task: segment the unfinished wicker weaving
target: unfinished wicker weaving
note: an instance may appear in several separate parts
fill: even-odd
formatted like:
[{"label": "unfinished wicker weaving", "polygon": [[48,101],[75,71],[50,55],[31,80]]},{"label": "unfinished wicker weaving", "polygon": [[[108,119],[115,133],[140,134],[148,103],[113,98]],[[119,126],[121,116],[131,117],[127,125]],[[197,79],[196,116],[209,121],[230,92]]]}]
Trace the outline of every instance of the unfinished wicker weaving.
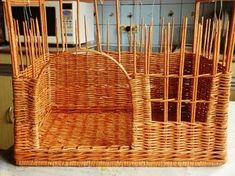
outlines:
[{"label": "unfinished wicker weaving", "polygon": [[[26,21],[22,24],[12,18],[11,6],[18,4],[27,4],[29,0],[6,0],[4,7],[10,37],[13,71],[15,126],[15,160],[17,165],[48,166],[212,166],[224,164],[226,157],[226,135],[231,74],[231,66],[235,36],[234,32],[235,16],[233,12],[233,19],[227,27],[225,54],[220,58],[221,26],[221,20],[213,21],[207,18],[204,25],[199,22],[198,10],[201,3],[196,4],[196,14],[193,52],[186,52],[185,48],[187,35],[187,18],[183,19],[180,53],[172,53],[172,24],[162,25],[160,52],[152,52],[152,42],[153,20],[149,26],[140,25],[140,38],[131,32],[130,45],[130,51],[122,52],[120,42],[119,1],[116,0],[117,18],[117,30],[118,52],[110,51],[107,42],[107,51],[103,52],[100,42],[100,34],[97,1],[95,1],[97,32],[97,51],[81,47],[79,32],[79,19],[77,23],[77,42],[76,49],[68,49],[67,41],[61,16],[62,34],[57,39],[61,37],[63,49],[57,48],[57,52],[49,52],[47,38],[47,31],[44,0],[31,0],[31,4],[39,6],[40,10],[40,19]],[[24,33],[24,47],[21,43],[19,25],[23,25]]]}]

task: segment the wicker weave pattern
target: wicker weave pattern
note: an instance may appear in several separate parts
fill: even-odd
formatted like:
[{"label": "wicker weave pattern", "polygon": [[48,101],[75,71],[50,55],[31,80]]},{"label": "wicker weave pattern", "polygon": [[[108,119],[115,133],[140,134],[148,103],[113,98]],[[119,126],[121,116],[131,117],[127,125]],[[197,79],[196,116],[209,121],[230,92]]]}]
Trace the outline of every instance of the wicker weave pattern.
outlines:
[{"label": "wicker weave pattern", "polygon": [[[180,53],[172,53],[173,30],[169,22],[166,27],[162,19],[160,52],[152,52],[153,18],[150,25],[144,27],[143,21],[140,27],[140,45],[137,46],[137,36],[130,31],[130,50],[126,52],[121,52],[119,0],[115,0],[116,10],[118,51],[109,51],[109,43],[107,39],[107,51],[102,51],[100,40],[100,35],[97,0],[94,0],[96,15],[97,50],[92,50],[81,46],[79,29],[80,20],[78,11],[76,30],[76,49],[68,51],[67,29],[63,24],[62,0],[59,0],[60,13],[62,52],[59,48],[58,36],[56,32],[57,53],[49,53],[45,5],[45,0],[34,0],[33,4],[38,5],[40,12],[40,25],[37,19],[23,22],[25,57],[23,53],[18,21],[12,18],[12,10],[11,6],[15,4],[28,5],[25,0],[5,0],[4,5],[4,10],[9,31],[12,59],[15,115],[15,159],[17,165],[76,166],[212,166],[224,164],[226,157],[226,135],[231,74],[231,66],[235,40],[235,2],[231,28],[226,24],[226,40],[223,58],[220,58],[221,32],[222,24],[221,20],[213,21],[206,19],[206,24],[199,22],[200,0],[196,0],[194,43],[192,52],[186,52],[187,26],[187,18],[183,18]],[[83,21],[86,25],[86,16]],[[79,0],[77,6],[79,10]]]}]

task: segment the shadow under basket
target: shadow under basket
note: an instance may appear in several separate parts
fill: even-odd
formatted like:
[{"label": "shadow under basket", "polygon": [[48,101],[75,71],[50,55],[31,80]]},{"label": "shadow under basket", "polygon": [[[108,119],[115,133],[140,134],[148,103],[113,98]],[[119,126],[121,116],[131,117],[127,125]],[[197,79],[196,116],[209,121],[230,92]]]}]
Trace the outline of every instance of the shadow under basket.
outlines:
[{"label": "shadow under basket", "polygon": [[[226,157],[226,144],[227,112],[231,76],[222,65],[218,63],[218,74],[212,75],[212,61],[204,57],[200,57],[199,76],[193,76],[195,55],[186,54],[183,76],[179,76],[180,54],[171,54],[169,62],[169,74],[166,78],[163,71],[164,54],[153,53],[151,59],[150,74],[144,74],[144,60],[141,55],[137,55],[137,74],[133,75],[133,54],[122,53],[122,67],[114,61],[119,57],[115,52],[109,53],[109,57],[95,53],[75,53],[65,52],[47,55],[47,59],[38,59],[35,78],[31,78],[32,68],[28,67],[19,77],[14,79],[15,125],[15,159],[17,165],[38,166],[214,166],[224,164]],[[182,85],[182,94],[179,94],[179,84]],[[195,78],[198,82],[198,87],[195,89]],[[197,96],[193,97],[195,90]],[[166,98],[166,89],[168,93]]]}]

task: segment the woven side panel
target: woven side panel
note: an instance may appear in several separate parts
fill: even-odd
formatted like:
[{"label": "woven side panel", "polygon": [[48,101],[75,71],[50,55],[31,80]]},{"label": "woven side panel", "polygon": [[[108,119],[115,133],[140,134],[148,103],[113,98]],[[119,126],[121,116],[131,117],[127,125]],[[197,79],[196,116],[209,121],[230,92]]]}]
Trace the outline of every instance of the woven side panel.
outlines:
[{"label": "woven side panel", "polygon": [[135,79],[130,80],[130,82],[132,93],[133,111],[133,141],[132,148],[137,150],[145,148],[144,147],[144,137],[145,139],[144,132],[144,108],[143,93],[142,88],[143,84],[142,75],[137,75]]},{"label": "woven side panel", "polygon": [[116,64],[104,57],[103,56],[90,54],[76,55],[68,53],[63,53],[65,54],[55,55],[53,59],[55,59],[54,64],[52,64],[52,78],[55,79],[52,83],[52,94],[53,100],[54,110],[58,111],[71,110],[89,111],[106,110],[127,110],[132,111],[131,93],[128,79],[125,76],[121,71]]},{"label": "woven side panel", "polygon": [[13,80],[14,98],[14,104],[15,124],[15,131],[14,129],[15,137],[15,149],[18,150],[27,149],[31,149],[34,144],[35,135],[32,131],[33,125],[33,121],[31,112],[32,108],[33,100],[31,93],[32,93],[32,88],[34,83],[32,82],[28,79],[15,79]]}]

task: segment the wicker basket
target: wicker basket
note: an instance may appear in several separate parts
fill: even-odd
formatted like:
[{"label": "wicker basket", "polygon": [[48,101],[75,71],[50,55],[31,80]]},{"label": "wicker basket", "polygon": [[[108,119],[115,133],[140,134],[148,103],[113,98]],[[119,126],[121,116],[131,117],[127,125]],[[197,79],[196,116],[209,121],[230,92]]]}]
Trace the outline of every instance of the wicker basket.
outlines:
[{"label": "wicker basket", "polygon": [[[29,46],[29,63],[26,68],[13,67],[13,77],[15,116],[15,159],[17,165],[50,166],[212,166],[224,164],[226,157],[226,135],[231,74],[228,68],[229,59],[224,63],[219,61],[216,54],[212,59],[205,54],[200,54],[201,41],[196,48],[196,53],[170,53],[169,48],[163,53],[152,53],[147,57],[148,53],[137,52],[135,48],[133,52],[104,52],[85,49],[53,53],[47,53],[46,40],[43,36],[42,46],[34,40],[33,32],[29,31]],[[21,45],[11,36],[12,54],[18,59]],[[12,36],[17,35],[17,30],[14,30],[14,24],[9,15],[8,24]],[[202,25],[199,25],[199,40],[202,33]],[[4,8],[9,10],[6,3]],[[33,47],[38,44],[38,49]]]}]

